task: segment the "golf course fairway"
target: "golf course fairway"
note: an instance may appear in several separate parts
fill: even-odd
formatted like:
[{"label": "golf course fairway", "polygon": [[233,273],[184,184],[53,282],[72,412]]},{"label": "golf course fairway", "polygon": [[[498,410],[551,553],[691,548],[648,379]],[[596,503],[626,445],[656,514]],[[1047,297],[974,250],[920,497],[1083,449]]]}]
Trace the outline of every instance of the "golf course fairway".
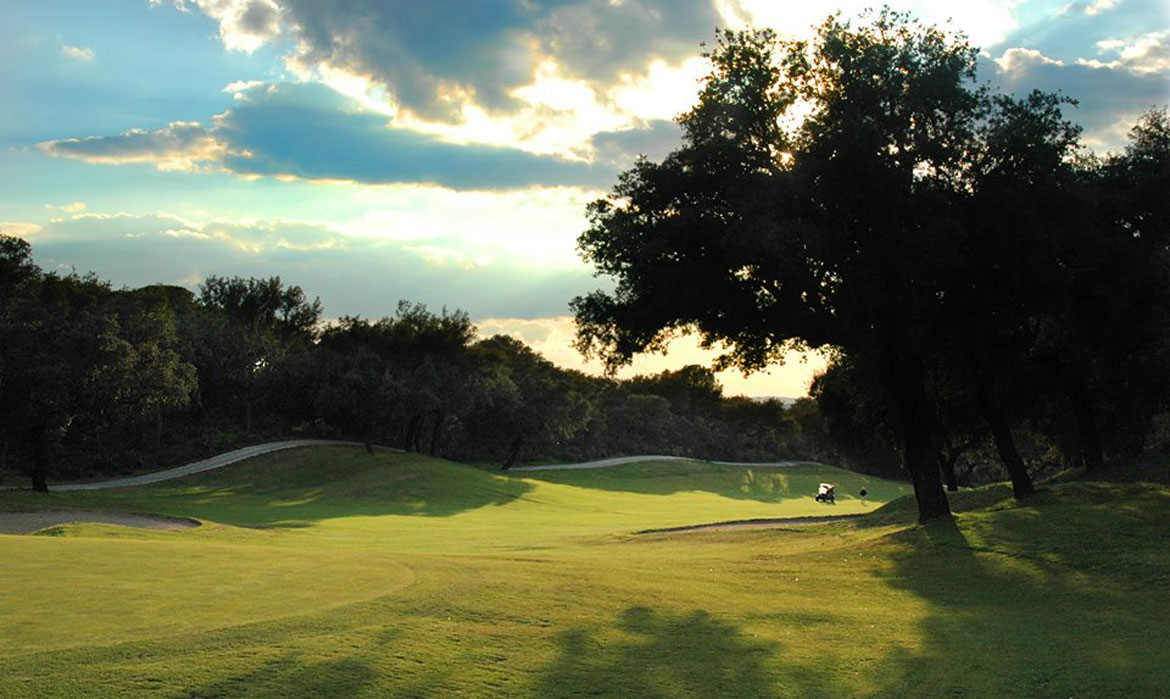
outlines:
[{"label": "golf course fairway", "polygon": [[[161,532],[106,524],[66,524],[29,535],[0,535],[0,697],[624,696],[629,697],[959,696],[1146,697],[1170,693],[1170,487],[1075,483],[1051,486],[1020,504],[1001,486],[958,494],[955,521],[915,526],[909,486],[815,464],[765,469],[683,461],[645,462],[598,470],[506,473],[414,455],[347,447],[311,447],[275,453],[181,479],[132,488],[51,493],[0,491],[0,511],[82,508],[196,518],[202,527]],[[722,521],[873,513],[870,517],[826,524],[643,534],[639,531]],[[837,484],[836,505],[813,502],[821,480]]]}]

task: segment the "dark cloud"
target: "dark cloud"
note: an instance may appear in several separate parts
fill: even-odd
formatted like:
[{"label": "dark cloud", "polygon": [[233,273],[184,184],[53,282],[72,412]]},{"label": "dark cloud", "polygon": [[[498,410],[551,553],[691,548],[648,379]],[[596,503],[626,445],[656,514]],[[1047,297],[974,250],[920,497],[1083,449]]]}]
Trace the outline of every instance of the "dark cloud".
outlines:
[{"label": "dark cloud", "polygon": [[623,72],[641,73],[648,62],[657,58],[675,61],[698,54],[700,42],[710,39],[716,27],[723,27],[723,21],[713,2],[690,0],[628,0],[621,2],[606,0],[588,0],[555,8],[538,26],[538,31],[550,53],[564,63],[570,73],[606,84]]},{"label": "dark cloud", "polygon": [[640,154],[652,160],[660,160],[681,145],[682,130],[675,122],[664,120],[653,120],[642,128],[597,133],[591,140],[596,161],[607,163],[621,169],[628,168]]},{"label": "dark cloud", "polygon": [[431,183],[454,189],[502,189],[562,185],[608,186],[616,174],[611,167],[533,154],[518,149],[486,145],[456,145],[417,132],[390,128],[386,116],[365,111],[356,103],[317,83],[276,85],[249,91],[246,102],[215,118],[212,126],[181,122],[153,131],[134,130],[116,136],[50,141],[40,144],[42,150],[53,155],[104,163],[153,162],[165,167],[216,165],[240,174],[270,176],[287,175],[307,179],[351,180],[369,184],[408,183]]},{"label": "dark cloud", "polygon": [[[458,121],[462,104],[467,100],[494,112],[508,112],[518,106],[509,91],[531,82],[536,66],[545,57],[554,58],[567,76],[586,79],[601,91],[620,80],[623,74],[643,74],[652,59],[677,61],[697,53],[699,44],[723,23],[712,0],[466,0],[459,2],[420,2],[416,0],[276,0],[283,30],[297,41],[290,59],[304,68],[326,67],[364,76],[386,87],[403,107],[426,118]],[[275,16],[267,0],[190,0],[218,20],[226,45],[246,48],[253,37],[274,36],[280,32],[267,24]],[[255,9],[263,18],[250,18]]]},{"label": "dark cloud", "polygon": [[427,182],[457,189],[503,189],[537,185],[602,184],[612,180],[612,171],[581,162],[536,155],[512,148],[473,144],[455,145],[415,132],[387,128],[387,118],[378,114],[354,113],[342,99],[328,88],[310,84],[297,86],[287,85],[252,104],[244,105],[219,121],[219,129],[232,147],[223,162],[228,169],[243,173],[265,175],[289,174],[309,179],[344,179],[370,183]]}]

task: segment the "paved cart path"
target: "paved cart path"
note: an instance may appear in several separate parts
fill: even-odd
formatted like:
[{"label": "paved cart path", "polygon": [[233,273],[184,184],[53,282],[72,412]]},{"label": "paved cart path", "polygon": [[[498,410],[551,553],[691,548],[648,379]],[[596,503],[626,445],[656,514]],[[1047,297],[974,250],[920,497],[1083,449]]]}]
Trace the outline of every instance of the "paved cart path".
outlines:
[{"label": "paved cart path", "polygon": [[93,490],[98,489],[139,486],[184,477],[190,475],[224,467],[256,456],[293,448],[312,446],[345,445],[361,445],[357,442],[306,439],[266,443],[239,449],[186,465],[170,469],[133,476],[94,482],[53,485],[49,489],[57,491]]}]

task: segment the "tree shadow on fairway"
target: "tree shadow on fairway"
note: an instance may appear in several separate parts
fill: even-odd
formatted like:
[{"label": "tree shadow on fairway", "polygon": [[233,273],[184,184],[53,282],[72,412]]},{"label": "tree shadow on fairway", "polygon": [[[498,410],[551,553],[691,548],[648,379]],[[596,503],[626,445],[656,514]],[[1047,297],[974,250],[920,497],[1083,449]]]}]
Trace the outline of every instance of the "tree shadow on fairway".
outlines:
[{"label": "tree shadow on fairway", "polygon": [[[747,637],[734,626],[703,611],[677,616],[636,605],[625,610],[610,629],[573,628],[559,635],[560,656],[542,672],[532,694],[543,697],[622,696],[668,699],[678,697],[744,697],[763,698],[793,695],[785,690],[771,664],[779,650],[778,644]],[[619,640],[613,640],[613,630],[618,631]]]},{"label": "tree shadow on fairway", "polygon": [[[892,537],[906,548],[894,556],[887,584],[911,592],[928,603],[926,615],[918,622],[922,640],[914,650],[896,649],[881,662],[875,674],[892,696],[1154,696],[1166,693],[1165,648],[1170,647],[1170,577],[1164,542],[1145,544],[1160,551],[1162,580],[1128,578],[1115,567],[1096,565],[1115,548],[1115,526],[1100,518],[1047,535],[1043,512],[1023,507],[1016,511],[989,513],[969,520],[935,522]],[[1030,548],[1017,545],[1032,532]]]},{"label": "tree shadow on fairway", "polygon": [[377,678],[375,672],[363,662],[352,658],[348,658],[312,663],[307,663],[294,654],[269,661],[247,673],[226,678],[179,695],[191,699],[223,699],[239,697],[282,699],[288,697],[308,698],[317,697],[355,697]]}]

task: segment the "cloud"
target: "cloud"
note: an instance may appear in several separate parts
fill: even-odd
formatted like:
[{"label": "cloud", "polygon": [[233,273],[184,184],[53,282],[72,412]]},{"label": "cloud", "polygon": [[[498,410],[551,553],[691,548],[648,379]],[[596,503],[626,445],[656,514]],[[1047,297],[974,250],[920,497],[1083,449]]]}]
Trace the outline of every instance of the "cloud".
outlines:
[{"label": "cloud", "polygon": [[1082,60],[1070,62],[1053,59],[1034,49],[1010,48],[997,59],[981,58],[980,75],[990,76],[992,81],[1008,93],[1023,94],[1035,89],[1061,93],[1077,100],[1078,106],[1066,108],[1066,117],[1084,127],[1084,143],[1097,151],[1117,151],[1124,147],[1126,134],[1137,116],[1153,106],[1170,103],[1170,78],[1166,71],[1137,70],[1134,66],[1136,62],[1146,65],[1154,59],[1146,51],[1134,49],[1130,54],[1131,58],[1107,62]]},{"label": "cloud", "polygon": [[[281,35],[281,7],[272,0],[171,0],[171,4],[182,11],[187,11],[191,5],[197,7],[218,23],[220,39],[228,49],[251,53],[267,42]],[[147,0],[153,6],[161,5],[161,0]]]},{"label": "cloud", "polygon": [[189,285],[210,275],[281,276],[286,282],[299,285],[312,295],[320,295],[329,315],[358,314],[373,318],[392,313],[398,299],[412,299],[435,307],[462,308],[474,316],[535,317],[564,314],[569,299],[598,285],[585,266],[539,268],[523,260],[502,258],[489,265],[477,265],[467,259],[447,259],[430,251],[452,249],[439,242],[348,236],[336,226],[284,219],[195,221],[166,212],[140,214],[122,213],[85,213],[40,224],[17,222],[0,224],[0,231],[11,231],[33,241],[35,259],[46,269],[90,270],[118,285],[138,286],[154,283]]},{"label": "cloud", "polygon": [[36,223],[17,221],[0,221],[0,235],[22,238],[28,240],[35,240],[37,233],[42,230],[42,226]]},{"label": "cloud", "polygon": [[[588,362],[571,346],[576,332],[573,317],[561,315],[541,318],[484,318],[476,323],[480,335],[485,337],[497,334],[509,335],[525,343],[559,366],[598,375],[604,370],[598,361]],[[783,365],[746,377],[736,370],[728,370],[716,373],[726,395],[797,397],[806,395],[813,375],[825,368],[827,360],[815,353],[789,352]],[[697,337],[685,336],[672,340],[666,354],[644,354],[636,356],[632,365],[619,371],[618,377],[625,378],[638,374],[653,374],[668,370],[676,370],[689,364],[710,365],[719,352],[700,348]]]},{"label": "cloud", "polygon": [[598,133],[593,136],[591,143],[597,161],[610,163],[619,168],[624,169],[630,167],[639,155],[643,155],[652,160],[660,160],[682,144],[682,130],[675,122],[663,120],[654,120],[639,128]]},{"label": "cloud", "polygon": [[1044,56],[1039,50],[1018,47],[1006,49],[1000,58],[995,59],[996,64],[1003,73],[1021,73],[1031,70],[1037,66],[1048,65],[1061,66],[1065,64],[1061,61]]},{"label": "cloud", "polygon": [[177,7],[196,7],[218,22],[221,40],[228,49],[250,51],[278,37],[290,37],[294,46],[285,58],[289,66],[301,72],[342,73],[363,78],[388,90],[397,105],[428,120],[456,122],[463,120],[463,108],[470,103],[493,113],[515,112],[522,107],[511,91],[530,84],[540,63],[552,60],[566,77],[582,79],[602,94],[626,75],[643,74],[656,58],[673,64],[698,53],[698,44],[723,22],[714,1],[698,0],[476,0],[453,7],[451,3],[422,3],[410,0],[174,0]]},{"label": "cloud", "polygon": [[256,80],[251,80],[247,81],[234,81],[226,85],[222,91],[233,95],[233,99],[239,101],[243,101],[247,99],[247,93],[253,89],[265,85],[264,81]]},{"label": "cloud", "polygon": [[71,59],[83,62],[89,62],[93,61],[95,57],[95,51],[91,48],[66,45],[61,48],[62,54]]},{"label": "cloud", "polygon": [[193,169],[216,167],[247,176],[288,177],[309,180],[351,181],[368,184],[429,183],[456,189],[501,189],[564,185],[609,186],[616,174],[612,167],[534,154],[513,148],[478,144],[452,144],[432,135],[394,127],[383,114],[376,113],[322,85],[284,83],[260,89],[257,85],[238,86],[248,95],[238,106],[212,118],[210,127],[196,122],[175,122],[155,130],[134,129],[115,136],[61,139],[37,144],[44,153],[102,164],[151,163],[162,169]]},{"label": "cloud", "polygon": [[1110,61],[1103,61],[1096,59],[1078,59],[1077,63],[1093,68],[1124,69],[1135,73],[1155,75],[1170,73],[1170,29],[1145,34],[1130,40],[1110,38],[1095,43],[1101,53],[1115,53],[1117,58]]},{"label": "cloud", "polygon": [[1089,16],[1095,16],[1110,11],[1120,4],[1122,0],[1095,0],[1091,3],[1079,2],[1075,2],[1064,6],[1059,13],[1060,15],[1083,14]]},{"label": "cloud", "polygon": [[46,154],[104,164],[151,163],[164,170],[193,169],[204,163],[221,160],[228,146],[209,129],[196,122],[173,122],[165,127],[153,130],[132,129],[116,136],[73,138],[41,142],[37,147]]}]

